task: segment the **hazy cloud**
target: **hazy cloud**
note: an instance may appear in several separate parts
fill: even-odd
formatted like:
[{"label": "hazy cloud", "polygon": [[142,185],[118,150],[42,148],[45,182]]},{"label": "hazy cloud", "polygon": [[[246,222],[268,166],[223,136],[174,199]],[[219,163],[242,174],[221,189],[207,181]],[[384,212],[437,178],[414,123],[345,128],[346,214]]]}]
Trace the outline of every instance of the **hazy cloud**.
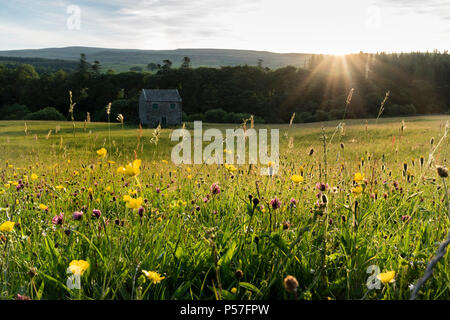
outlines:
[{"label": "hazy cloud", "polygon": [[[304,52],[401,50],[424,48],[428,49],[448,47],[448,23],[450,8],[447,0],[318,0],[310,1],[288,0],[143,0],[124,0],[41,0],[32,2],[27,0],[0,0],[2,8],[0,12],[0,50],[11,49],[68,46],[72,45],[117,48],[163,49],[188,48],[231,48],[265,50],[284,52]],[[67,29],[68,5],[78,5],[81,10],[80,30]],[[382,9],[379,28],[367,29],[367,7],[375,5]]]}]

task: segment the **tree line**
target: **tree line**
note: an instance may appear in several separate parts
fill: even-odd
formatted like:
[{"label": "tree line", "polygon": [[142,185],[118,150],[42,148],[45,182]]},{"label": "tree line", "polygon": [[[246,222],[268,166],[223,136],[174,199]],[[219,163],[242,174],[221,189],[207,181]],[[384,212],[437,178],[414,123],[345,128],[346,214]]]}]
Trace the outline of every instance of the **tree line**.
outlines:
[{"label": "tree line", "polygon": [[372,54],[362,53],[343,56],[313,55],[305,69],[289,66],[273,70],[264,67],[263,61],[259,61],[257,66],[245,66],[213,68],[202,67],[192,68],[188,57],[183,59],[181,67],[173,69],[171,61],[165,60],[162,65],[148,65],[148,72],[128,72],[116,73],[110,70],[103,72],[101,62],[88,63],[85,55],[81,55],[77,68],[72,71],[63,70],[38,72],[30,64],[6,65],[0,63],[0,119],[68,119],[69,91],[72,91],[75,104],[74,120],[85,121],[88,111],[93,122],[107,120],[105,106],[112,101],[111,114],[123,114],[127,123],[138,123],[138,99],[142,88],[167,89],[178,88],[183,100],[183,120],[196,120],[237,122],[251,113],[258,121],[274,123],[287,122],[295,111],[295,122],[323,121],[343,118],[348,92],[354,88],[352,98],[346,114],[347,118],[377,117],[382,99],[389,93],[389,98],[384,106],[384,116],[404,116],[418,114],[448,113],[450,109],[450,57],[447,52],[434,51],[425,53],[382,53]]}]

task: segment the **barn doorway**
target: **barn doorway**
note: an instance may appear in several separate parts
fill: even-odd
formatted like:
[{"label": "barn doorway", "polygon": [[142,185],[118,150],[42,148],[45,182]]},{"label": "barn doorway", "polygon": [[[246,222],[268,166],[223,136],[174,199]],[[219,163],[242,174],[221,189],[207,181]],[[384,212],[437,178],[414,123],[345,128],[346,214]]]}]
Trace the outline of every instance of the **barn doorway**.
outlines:
[{"label": "barn doorway", "polygon": [[167,124],[167,120],[166,117],[163,116],[161,119],[161,125],[163,126]]}]

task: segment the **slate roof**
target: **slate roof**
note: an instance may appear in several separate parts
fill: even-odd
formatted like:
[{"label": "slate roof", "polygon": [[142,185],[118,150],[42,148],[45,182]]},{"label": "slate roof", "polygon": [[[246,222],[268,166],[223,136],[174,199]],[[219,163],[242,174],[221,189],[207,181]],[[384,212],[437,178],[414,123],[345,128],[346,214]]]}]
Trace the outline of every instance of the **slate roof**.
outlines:
[{"label": "slate roof", "polygon": [[142,89],[146,101],[168,102],[182,102],[181,96],[180,95],[177,89]]}]

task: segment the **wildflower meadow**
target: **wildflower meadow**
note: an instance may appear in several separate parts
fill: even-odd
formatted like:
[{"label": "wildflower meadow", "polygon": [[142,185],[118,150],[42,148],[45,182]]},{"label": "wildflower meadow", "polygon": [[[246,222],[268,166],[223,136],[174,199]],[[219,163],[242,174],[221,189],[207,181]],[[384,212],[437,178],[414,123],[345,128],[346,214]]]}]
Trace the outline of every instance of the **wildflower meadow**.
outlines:
[{"label": "wildflower meadow", "polygon": [[[94,300],[126,299],[250,300],[271,299],[289,300],[396,299],[450,299],[450,279],[449,256],[441,244],[448,238],[450,213],[448,167],[450,155],[449,138],[449,116],[425,116],[412,118],[361,119],[305,124],[255,125],[256,128],[279,128],[280,154],[278,163],[238,164],[174,164],[171,160],[171,151],[176,143],[169,139],[174,128],[153,129],[124,125],[123,118],[114,123],[47,121],[1,121],[0,129],[0,299],[79,299]],[[245,122],[241,125],[207,124],[203,126],[222,130],[254,127],[253,123]],[[427,266],[440,250],[442,255],[434,265],[428,279],[418,288],[417,283],[427,272]],[[279,169],[274,174],[260,175],[260,168],[275,166]],[[192,131],[192,123],[187,123],[186,128]]]}]

